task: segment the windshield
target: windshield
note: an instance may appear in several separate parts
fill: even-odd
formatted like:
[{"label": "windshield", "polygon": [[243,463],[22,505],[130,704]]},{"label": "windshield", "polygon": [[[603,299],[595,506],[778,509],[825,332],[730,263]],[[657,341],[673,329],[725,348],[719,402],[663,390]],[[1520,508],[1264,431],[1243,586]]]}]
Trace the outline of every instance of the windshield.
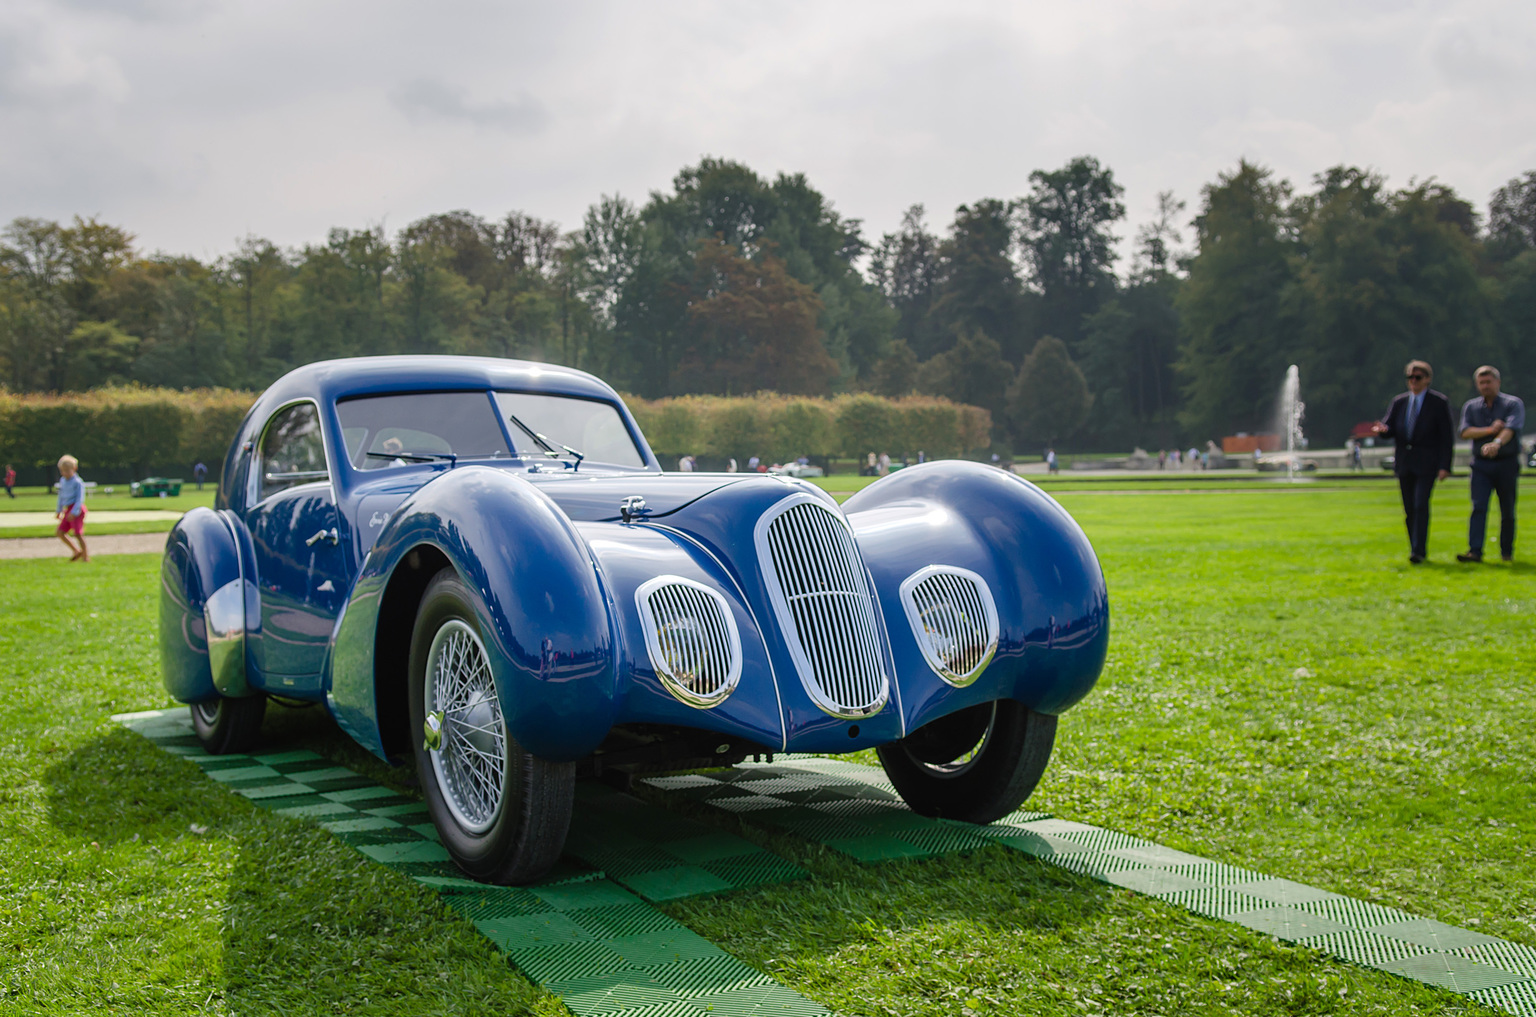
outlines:
[{"label": "windshield", "polygon": [[491,402],[484,391],[419,393],[360,397],[337,402],[337,410],[350,463],[360,471],[427,462],[477,458],[507,458],[511,455]]},{"label": "windshield", "polygon": [[612,404],[595,400],[543,394],[498,392],[495,396],[502,413],[509,416],[508,428],[519,455],[530,457],[546,457],[549,453],[536,439],[525,432],[518,422],[541,437],[558,453],[568,456],[571,449],[589,461],[642,468],[646,463],[618,411]]}]

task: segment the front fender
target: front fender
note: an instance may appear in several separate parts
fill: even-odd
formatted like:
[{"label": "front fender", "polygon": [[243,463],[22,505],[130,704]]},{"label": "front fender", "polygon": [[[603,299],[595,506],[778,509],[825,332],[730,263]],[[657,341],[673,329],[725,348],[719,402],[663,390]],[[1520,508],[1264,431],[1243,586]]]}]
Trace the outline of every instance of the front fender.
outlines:
[{"label": "front fender", "polygon": [[163,682],[169,694],[181,702],[203,702],[222,696],[239,697],[251,694],[247,680],[245,635],[248,606],[256,591],[246,580],[231,514],[198,507],[186,513],[169,534],[162,562],[160,589],[160,650]]},{"label": "front fender", "polygon": [[383,598],[394,575],[412,552],[427,547],[439,551],[468,587],[496,680],[502,709],[510,733],[532,754],[556,761],[579,759],[594,750],[613,725],[617,709],[618,683],[611,609],[586,543],[561,509],[532,483],[506,470],[468,466],[449,470],[410,496],[392,515],[365,562],[336,634],[329,701],[338,721],[366,745],[380,752],[376,721],[381,708],[374,658]]},{"label": "front fender", "polygon": [[[1058,715],[1083,698],[1096,682],[1106,658],[1109,635],[1109,605],[1102,569],[1082,529],[1053,499],[1021,478],[992,467],[959,461],[942,461],[904,469],[865,488],[843,504],[875,583],[891,635],[908,731],[963,707],[998,698],[1014,698],[1041,712]],[[985,580],[995,598],[1000,631],[997,652],[980,678],[960,690],[946,683],[926,663],[901,603],[900,584],[929,565],[950,565],[973,571]]]}]

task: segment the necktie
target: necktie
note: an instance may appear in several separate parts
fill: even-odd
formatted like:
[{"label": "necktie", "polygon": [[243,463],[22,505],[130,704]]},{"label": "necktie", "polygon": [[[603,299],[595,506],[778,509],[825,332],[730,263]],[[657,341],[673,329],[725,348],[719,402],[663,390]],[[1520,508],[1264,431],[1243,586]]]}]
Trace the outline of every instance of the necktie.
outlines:
[{"label": "necktie", "polygon": [[1406,427],[1407,429],[1407,436],[1411,438],[1419,411],[1419,403],[1422,395],[1412,395],[1409,402]]}]

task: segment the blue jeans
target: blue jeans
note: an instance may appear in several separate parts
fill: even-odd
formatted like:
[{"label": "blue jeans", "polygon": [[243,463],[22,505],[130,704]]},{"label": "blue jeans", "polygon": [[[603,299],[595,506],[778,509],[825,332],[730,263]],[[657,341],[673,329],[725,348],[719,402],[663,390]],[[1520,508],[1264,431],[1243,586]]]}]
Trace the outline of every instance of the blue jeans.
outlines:
[{"label": "blue jeans", "polygon": [[1520,463],[1517,456],[1500,460],[1477,460],[1472,463],[1470,481],[1472,508],[1469,524],[1469,551],[1481,554],[1485,540],[1487,517],[1491,495],[1497,492],[1500,511],[1500,554],[1506,558],[1512,557],[1516,526],[1516,504]]}]

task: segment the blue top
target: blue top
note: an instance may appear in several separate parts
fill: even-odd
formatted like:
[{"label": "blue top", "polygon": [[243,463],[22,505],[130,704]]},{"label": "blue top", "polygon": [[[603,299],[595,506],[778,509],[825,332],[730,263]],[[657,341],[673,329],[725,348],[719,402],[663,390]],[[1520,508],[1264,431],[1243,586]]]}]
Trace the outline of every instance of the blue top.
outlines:
[{"label": "blue top", "polygon": [[[1501,393],[1495,396],[1492,405],[1487,404],[1481,394],[1469,400],[1463,406],[1459,430],[1475,427],[1479,428],[1489,426],[1496,420],[1502,420],[1505,427],[1514,432],[1514,438],[1504,445],[1495,459],[1500,460],[1518,457],[1524,420],[1524,406],[1520,398]],[[1495,436],[1470,440],[1473,460],[1490,461],[1482,455],[1481,447]]]},{"label": "blue top", "polygon": [[57,485],[58,493],[57,510],[61,511],[79,505],[83,507],[84,491],[83,481],[77,472],[74,476],[67,478],[60,478]]}]

